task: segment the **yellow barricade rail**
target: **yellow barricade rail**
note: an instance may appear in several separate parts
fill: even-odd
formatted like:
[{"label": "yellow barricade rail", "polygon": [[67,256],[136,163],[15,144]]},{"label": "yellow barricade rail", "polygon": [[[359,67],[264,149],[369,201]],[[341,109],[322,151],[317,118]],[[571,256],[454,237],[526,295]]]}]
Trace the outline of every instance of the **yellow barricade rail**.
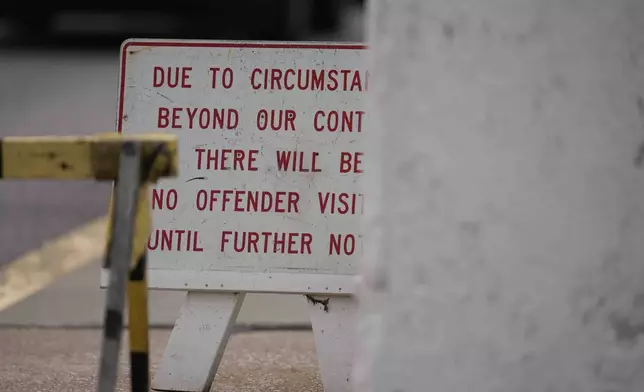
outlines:
[{"label": "yellow barricade rail", "polygon": [[126,286],[126,278],[129,313],[131,383],[133,392],[149,392],[149,351],[147,283],[147,241],[151,228],[149,197],[149,185],[164,177],[176,177],[178,169],[176,136],[168,134],[124,135],[108,133],[94,136],[38,137],[8,137],[0,139],[0,179],[44,179],[73,180],[92,179],[115,182],[110,203],[108,235],[104,266],[110,271],[103,330],[103,340],[98,387],[98,392],[113,392],[116,388]]},{"label": "yellow barricade rail", "polygon": [[77,180],[83,179],[116,180],[118,175],[120,153],[124,143],[136,142],[141,144],[141,162],[153,155],[161,143],[165,146],[165,152],[159,156],[155,162],[149,181],[154,183],[160,177],[176,177],[178,168],[176,152],[177,146],[176,137],[169,134],[150,134],[135,136],[125,136],[113,133],[94,136],[30,137],[10,137],[0,138],[0,178],[11,179],[44,179]]}]

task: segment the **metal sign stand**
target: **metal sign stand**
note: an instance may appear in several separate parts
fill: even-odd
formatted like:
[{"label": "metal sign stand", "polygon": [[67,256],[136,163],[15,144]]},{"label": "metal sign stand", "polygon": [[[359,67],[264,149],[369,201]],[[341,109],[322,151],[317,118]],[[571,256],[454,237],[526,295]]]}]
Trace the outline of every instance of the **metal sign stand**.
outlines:
[{"label": "metal sign stand", "polygon": [[[160,143],[146,160],[142,161],[141,146],[139,142],[128,142],[123,144],[119,164],[119,173],[114,188],[110,214],[110,225],[105,265],[110,271],[104,322],[102,351],[99,375],[98,392],[113,392],[116,387],[119,354],[122,335],[123,313],[125,303],[126,281],[129,307],[129,328],[131,387],[133,392],[148,392],[150,383],[149,364],[148,309],[147,276],[147,241],[151,228],[150,207],[148,197],[148,185],[154,178],[154,162],[165,146]],[[128,260],[130,260],[128,277]]]},{"label": "metal sign stand", "polygon": [[[106,306],[104,320],[103,339],[99,375],[98,392],[111,392],[115,391],[118,372],[118,367],[123,321],[123,310],[125,305],[126,279],[129,265],[128,260],[132,259],[133,247],[133,241],[137,211],[137,202],[140,192],[140,146],[136,143],[124,143],[121,153],[118,178],[115,182],[114,193],[114,204],[110,218],[112,224],[109,232],[110,238],[107,246],[106,263],[110,269],[110,279],[106,297]],[[132,362],[132,390],[136,391],[134,380],[134,365]],[[148,384],[146,379],[143,384]]]}]

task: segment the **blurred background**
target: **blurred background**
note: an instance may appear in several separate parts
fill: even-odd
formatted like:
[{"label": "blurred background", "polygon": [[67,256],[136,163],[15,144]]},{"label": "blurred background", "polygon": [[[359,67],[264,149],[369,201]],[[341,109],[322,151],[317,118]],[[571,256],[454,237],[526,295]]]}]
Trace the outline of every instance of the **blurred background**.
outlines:
[{"label": "blurred background", "polygon": [[[167,3],[130,0],[102,2],[55,1],[38,3],[5,0],[0,7],[0,136],[62,135],[89,134],[115,130],[119,46],[126,38],[167,38],[269,40],[360,41],[364,38],[362,16],[366,5],[364,0],[185,0]],[[27,252],[39,249],[44,242],[62,235],[105,214],[109,195],[109,185],[90,182],[1,181],[0,189],[0,324],[39,325],[99,324],[102,317],[102,296],[98,291],[98,260],[85,272],[70,277],[8,308],[2,308],[3,282],[7,282],[7,267]],[[153,302],[152,321],[169,322],[176,316],[181,298],[155,297],[151,301],[163,302],[167,312],[165,316],[156,311]],[[309,321],[301,306],[296,314],[283,314],[257,305],[276,321]],[[50,255],[45,262],[56,263],[60,256]],[[250,309],[242,314],[257,315],[256,311]]]},{"label": "blurred background", "polygon": [[39,4],[20,1],[5,1],[0,10],[1,29],[0,37],[4,43],[12,42],[20,46],[26,43],[42,43],[51,39],[72,38],[109,38],[121,40],[133,34],[153,38],[241,39],[256,40],[306,40],[315,34],[333,32],[340,28],[346,14],[364,6],[366,0],[238,0],[234,1],[202,0],[187,0],[164,3],[160,2],[112,0],[108,2],[55,1]]}]

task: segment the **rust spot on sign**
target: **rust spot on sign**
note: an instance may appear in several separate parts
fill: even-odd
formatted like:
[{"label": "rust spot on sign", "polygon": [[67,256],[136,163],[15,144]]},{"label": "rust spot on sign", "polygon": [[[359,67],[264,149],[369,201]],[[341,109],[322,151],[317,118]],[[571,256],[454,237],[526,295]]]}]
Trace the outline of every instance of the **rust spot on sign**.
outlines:
[{"label": "rust spot on sign", "polygon": [[327,299],[321,300],[317,299],[310,295],[305,295],[307,299],[308,302],[314,305],[318,305],[318,304],[323,306],[323,310],[328,313],[329,311],[329,304],[330,298],[325,298]]}]

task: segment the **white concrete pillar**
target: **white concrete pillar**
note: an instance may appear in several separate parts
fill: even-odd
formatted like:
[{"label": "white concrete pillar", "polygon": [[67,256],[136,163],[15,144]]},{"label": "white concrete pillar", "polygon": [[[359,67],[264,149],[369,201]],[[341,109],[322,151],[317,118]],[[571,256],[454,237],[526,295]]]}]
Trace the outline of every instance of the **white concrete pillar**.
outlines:
[{"label": "white concrete pillar", "polygon": [[368,199],[366,225],[368,243],[360,298],[363,344],[355,375],[361,392],[642,392],[644,383],[644,0],[371,0],[369,41],[372,48],[369,167],[366,180]]}]

